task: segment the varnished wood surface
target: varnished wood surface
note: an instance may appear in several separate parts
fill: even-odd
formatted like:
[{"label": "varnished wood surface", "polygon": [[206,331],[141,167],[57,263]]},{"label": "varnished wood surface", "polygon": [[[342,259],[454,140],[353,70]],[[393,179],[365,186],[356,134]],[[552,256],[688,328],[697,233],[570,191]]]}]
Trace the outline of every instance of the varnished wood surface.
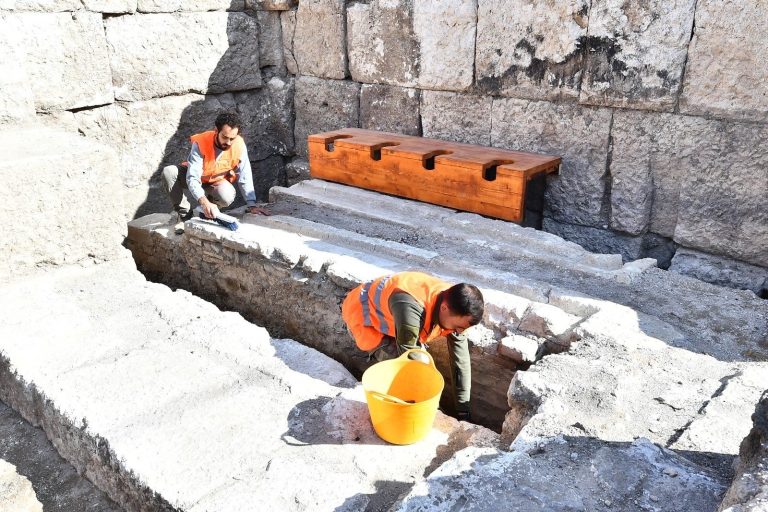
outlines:
[{"label": "varnished wood surface", "polygon": [[516,222],[522,221],[526,182],[537,175],[556,171],[561,159],[557,157],[381,132],[352,128],[308,136],[310,172],[313,177],[341,183]]}]

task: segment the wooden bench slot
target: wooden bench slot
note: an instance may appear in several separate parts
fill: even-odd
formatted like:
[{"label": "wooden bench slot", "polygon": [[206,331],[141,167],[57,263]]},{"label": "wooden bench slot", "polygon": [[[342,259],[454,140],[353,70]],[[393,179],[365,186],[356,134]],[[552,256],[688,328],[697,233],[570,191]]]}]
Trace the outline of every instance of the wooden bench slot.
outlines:
[{"label": "wooden bench slot", "polygon": [[515,163],[510,160],[496,160],[484,165],[483,170],[483,178],[487,181],[495,181],[497,176],[497,167],[500,165],[509,165]]},{"label": "wooden bench slot", "polygon": [[328,152],[333,152],[335,149],[335,141],[341,139],[351,138],[353,136],[349,135],[338,135],[332,137],[325,141],[325,150]]},{"label": "wooden bench slot", "polygon": [[372,146],[371,145],[370,155],[371,159],[375,161],[381,160],[381,148],[386,147],[398,146],[399,143],[392,142],[388,142]]},{"label": "wooden bench slot", "polygon": [[453,153],[447,150],[439,150],[426,154],[423,163],[423,167],[427,170],[434,170],[435,166],[435,156],[446,155]]}]

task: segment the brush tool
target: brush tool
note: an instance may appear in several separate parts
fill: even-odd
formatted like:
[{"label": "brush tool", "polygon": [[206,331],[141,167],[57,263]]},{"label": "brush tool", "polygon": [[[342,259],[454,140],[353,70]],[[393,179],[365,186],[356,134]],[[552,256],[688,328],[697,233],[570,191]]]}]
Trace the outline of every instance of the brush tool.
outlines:
[{"label": "brush tool", "polygon": [[221,212],[217,212],[215,219],[208,219],[198,206],[195,211],[201,219],[212,220],[216,222],[220,225],[234,231],[238,229],[239,225],[238,219],[234,217]]}]

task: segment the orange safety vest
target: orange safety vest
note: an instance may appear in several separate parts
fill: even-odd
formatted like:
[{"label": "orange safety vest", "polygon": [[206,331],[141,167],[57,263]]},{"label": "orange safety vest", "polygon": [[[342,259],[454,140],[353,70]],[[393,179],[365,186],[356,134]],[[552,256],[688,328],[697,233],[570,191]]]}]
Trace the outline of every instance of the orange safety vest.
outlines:
[{"label": "orange safety vest", "polygon": [[241,155],[245,146],[244,140],[238,135],[230,147],[230,148],[221,152],[217,159],[216,156],[214,143],[216,132],[212,130],[197,134],[190,137],[191,142],[196,143],[203,157],[203,169],[201,180],[202,184],[212,184],[225,179],[231,183],[234,183],[238,177],[235,171],[240,162]]},{"label": "orange safety vest", "polygon": [[396,337],[394,319],[389,307],[389,299],[394,292],[405,292],[412,296],[425,310],[424,324],[419,335],[419,341],[425,343],[437,337],[449,334],[451,331],[440,328],[439,323],[434,329],[430,328],[435,305],[441,292],[449,288],[450,284],[434,277],[420,272],[404,272],[385,276],[360,285],[349,293],[342,304],[342,317],[355,338],[356,344],[361,350],[368,351],[373,350],[381,343],[382,335]]}]

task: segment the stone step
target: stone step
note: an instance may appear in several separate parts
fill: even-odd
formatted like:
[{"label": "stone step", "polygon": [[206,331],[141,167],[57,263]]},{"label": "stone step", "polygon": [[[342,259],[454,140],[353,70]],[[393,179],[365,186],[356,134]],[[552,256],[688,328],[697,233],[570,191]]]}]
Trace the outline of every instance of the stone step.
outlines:
[{"label": "stone step", "polygon": [[352,187],[316,180],[308,180],[288,188],[274,187],[271,192],[273,207],[277,213],[305,218],[349,229],[376,237],[380,237],[443,253],[450,251],[472,253],[472,259],[481,258],[483,265],[512,270],[519,268],[529,274],[550,275],[554,268],[562,272],[574,272],[580,275],[617,279],[625,272],[620,256],[590,253],[579,246],[548,233],[472,214],[406,200]]},{"label": "stone step", "polygon": [[361,386],[338,362],[292,340],[271,338],[266,330],[249,323],[236,313],[225,313],[189,293],[146,282],[133,266],[123,261],[86,268],[67,267],[40,277],[10,284],[1,288],[0,357],[0,397],[35,425],[40,425],[66,459],[127,510],[242,511],[259,504],[273,510],[288,510],[385,509],[429,469],[463,446],[493,444],[498,436],[482,428],[458,422],[439,413],[433,430],[425,440],[406,449],[383,442],[372,431]]}]

